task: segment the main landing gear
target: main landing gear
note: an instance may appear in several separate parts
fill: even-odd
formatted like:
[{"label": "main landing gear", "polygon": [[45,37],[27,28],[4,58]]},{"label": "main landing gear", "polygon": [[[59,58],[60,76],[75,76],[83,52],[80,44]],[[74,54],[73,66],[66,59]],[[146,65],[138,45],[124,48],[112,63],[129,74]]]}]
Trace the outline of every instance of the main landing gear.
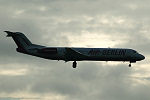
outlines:
[{"label": "main landing gear", "polygon": [[77,65],[76,61],[74,61],[72,67],[75,68],[77,67]]},{"label": "main landing gear", "polygon": [[136,63],[136,61],[130,61],[129,63],[129,67],[131,67],[131,63]]}]

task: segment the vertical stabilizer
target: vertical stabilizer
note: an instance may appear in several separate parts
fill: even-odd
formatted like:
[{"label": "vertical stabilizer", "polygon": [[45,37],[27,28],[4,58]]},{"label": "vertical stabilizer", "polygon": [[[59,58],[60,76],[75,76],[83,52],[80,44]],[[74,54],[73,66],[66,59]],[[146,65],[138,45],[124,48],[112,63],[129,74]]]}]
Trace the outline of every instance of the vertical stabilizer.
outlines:
[{"label": "vertical stabilizer", "polygon": [[18,49],[22,50],[26,50],[27,48],[28,47],[33,45],[29,40],[24,34],[20,32],[15,32],[5,31],[3,31],[7,33],[7,37],[12,37],[18,47]]}]

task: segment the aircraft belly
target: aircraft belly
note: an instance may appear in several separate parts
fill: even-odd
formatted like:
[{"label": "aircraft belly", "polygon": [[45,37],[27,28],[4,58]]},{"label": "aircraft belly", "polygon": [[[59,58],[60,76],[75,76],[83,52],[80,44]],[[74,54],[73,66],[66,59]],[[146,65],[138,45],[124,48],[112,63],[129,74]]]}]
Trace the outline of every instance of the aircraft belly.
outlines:
[{"label": "aircraft belly", "polygon": [[126,56],[104,56],[100,55],[102,56],[91,56],[85,60],[90,60],[103,61],[130,61],[130,58]]}]

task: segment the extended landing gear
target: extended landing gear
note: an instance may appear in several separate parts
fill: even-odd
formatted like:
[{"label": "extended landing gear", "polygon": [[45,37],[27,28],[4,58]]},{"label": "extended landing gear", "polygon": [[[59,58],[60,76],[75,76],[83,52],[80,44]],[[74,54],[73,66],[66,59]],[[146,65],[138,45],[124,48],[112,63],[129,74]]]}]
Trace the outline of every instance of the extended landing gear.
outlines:
[{"label": "extended landing gear", "polygon": [[71,67],[76,68],[77,66],[77,64],[75,60],[73,63],[73,66]]},{"label": "extended landing gear", "polygon": [[130,61],[129,66],[130,67],[131,67],[131,63],[136,63],[136,61]]},{"label": "extended landing gear", "polygon": [[131,63],[130,62],[129,67],[131,67]]}]

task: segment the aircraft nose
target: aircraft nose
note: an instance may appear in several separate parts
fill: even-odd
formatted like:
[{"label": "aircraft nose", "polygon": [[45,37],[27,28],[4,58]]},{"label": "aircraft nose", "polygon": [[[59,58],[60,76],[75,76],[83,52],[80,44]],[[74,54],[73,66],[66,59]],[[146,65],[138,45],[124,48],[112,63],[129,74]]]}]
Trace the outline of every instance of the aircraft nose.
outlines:
[{"label": "aircraft nose", "polygon": [[142,60],[146,59],[144,58],[146,57],[140,54],[140,59]]}]

